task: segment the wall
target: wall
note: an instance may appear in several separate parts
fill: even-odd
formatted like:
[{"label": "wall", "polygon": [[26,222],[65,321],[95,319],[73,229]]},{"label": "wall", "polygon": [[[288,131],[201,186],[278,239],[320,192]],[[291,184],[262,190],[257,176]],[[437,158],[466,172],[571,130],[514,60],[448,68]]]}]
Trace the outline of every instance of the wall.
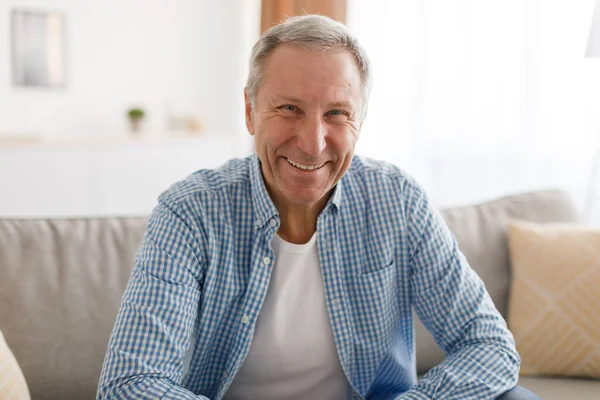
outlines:
[{"label": "wall", "polygon": [[[157,196],[171,184],[198,169],[217,166],[229,158],[249,153],[251,138],[245,129],[243,95],[249,53],[259,33],[260,0],[233,0],[223,1],[201,0],[31,0],[1,0],[0,9],[0,217],[12,217],[148,214],[155,204]],[[67,86],[60,90],[46,90],[12,87],[9,49],[10,13],[13,8],[42,9],[63,11],[67,19]],[[205,126],[203,136],[193,139],[165,139],[169,108],[171,112],[194,113],[200,116]],[[148,113],[143,140],[126,140],[126,109],[133,105],[142,105]],[[54,141],[24,145],[7,145],[1,137],[16,136],[22,139],[33,133]]]},{"label": "wall", "polygon": [[[149,212],[158,194],[171,183],[200,168],[216,166],[228,158],[248,153],[250,138],[244,126],[242,89],[245,81],[248,54],[259,33],[260,0],[84,0],[1,0],[0,5],[0,134],[22,135],[32,131],[47,137],[63,136],[106,137],[122,135],[126,129],[125,109],[133,104],[142,104],[149,110],[148,133],[157,137],[165,134],[166,112],[169,105],[173,111],[199,112],[206,126],[206,137],[197,140],[149,143],[67,145],[0,147],[0,216],[139,214]],[[446,206],[469,203],[516,192],[549,187],[559,187],[568,190],[581,208],[585,194],[594,145],[571,140],[572,147],[564,146],[566,140],[583,135],[582,122],[587,119],[595,134],[598,124],[597,101],[584,102],[573,94],[574,80],[567,72],[555,77],[546,72],[547,81],[555,81],[560,90],[544,93],[545,104],[560,101],[559,112],[545,122],[545,127],[561,134],[542,142],[556,147],[560,157],[547,153],[541,154],[538,146],[516,147],[503,152],[497,143],[485,152],[439,146],[434,148],[422,139],[393,144],[401,132],[418,132],[410,124],[420,97],[409,92],[411,74],[399,74],[395,64],[380,62],[375,67],[385,65],[408,80],[402,91],[395,91],[395,101],[382,105],[373,100],[358,148],[358,153],[395,162],[417,178],[437,205]],[[68,18],[67,47],[68,85],[64,90],[29,90],[11,87],[9,36],[10,10],[16,7],[63,10]],[[376,62],[377,51],[366,32],[357,32]],[[571,46],[558,40],[565,34],[560,30],[552,30],[551,48]],[[374,130],[374,121],[385,125],[385,113],[395,116],[391,124]],[[583,49],[574,47],[570,58],[582,57]],[[599,59],[588,60],[588,68],[597,71]],[[473,119],[455,118],[458,129]],[[380,69],[375,81],[390,83]],[[584,81],[597,94],[598,82]],[[410,67],[404,56],[398,66]],[[547,138],[549,129],[542,129],[540,137]],[[448,125],[443,125],[439,132],[446,134]],[[374,35],[377,40],[392,35]],[[577,111],[577,104],[587,104]],[[563,124],[554,124],[559,117]]]},{"label": "wall", "polygon": [[[199,113],[208,131],[237,136],[245,134],[243,118],[231,118],[232,112],[243,112],[243,89],[249,46],[258,36],[259,1],[161,0],[31,0],[3,0],[0,4],[0,134],[37,133],[54,136],[110,135],[126,131],[125,109],[133,105],[143,105],[149,114],[146,128],[150,134],[161,135],[165,130],[168,110]],[[67,19],[67,88],[59,90],[44,90],[13,87],[11,81],[9,41],[10,28],[10,10],[16,7],[65,11]]]}]

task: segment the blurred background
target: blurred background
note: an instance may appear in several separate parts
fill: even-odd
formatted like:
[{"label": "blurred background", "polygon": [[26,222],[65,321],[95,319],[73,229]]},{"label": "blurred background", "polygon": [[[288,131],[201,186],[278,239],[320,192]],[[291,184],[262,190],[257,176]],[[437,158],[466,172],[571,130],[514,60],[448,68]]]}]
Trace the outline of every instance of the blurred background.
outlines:
[{"label": "blurred background", "polygon": [[244,157],[252,151],[252,141],[244,125],[243,93],[250,50],[262,31],[291,15],[319,12],[346,23],[366,48],[373,65],[374,85],[367,117],[356,153],[396,163],[424,185],[436,207],[470,204],[512,194],[546,188],[564,189],[572,196],[586,222],[600,226],[600,170],[594,178],[600,142],[600,50],[594,50],[591,30],[596,0],[341,0],[321,1],[299,0],[118,0],[3,0],[0,4],[0,217],[144,215],[150,213],[160,192],[197,169],[216,167],[232,157]]}]

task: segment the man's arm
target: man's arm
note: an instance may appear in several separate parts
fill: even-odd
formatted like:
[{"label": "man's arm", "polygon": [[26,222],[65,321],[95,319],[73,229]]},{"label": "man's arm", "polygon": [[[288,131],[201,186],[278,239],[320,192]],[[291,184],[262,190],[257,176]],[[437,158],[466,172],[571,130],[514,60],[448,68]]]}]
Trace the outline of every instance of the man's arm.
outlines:
[{"label": "man's arm", "polygon": [[150,219],[140,248],[137,253],[131,275],[122,299],[121,305],[109,343],[98,388],[97,399],[153,398],[170,399],[206,399],[180,387],[184,365],[183,360],[190,343],[190,338],[197,316],[198,303],[200,299],[199,274],[203,271],[197,238],[181,216],[180,212],[160,201]]},{"label": "man's arm", "polygon": [[409,230],[412,274],[411,293],[416,311],[425,326],[433,335],[439,346],[445,351],[448,358],[427,373],[413,389],[401,396],[400,399],[493,399],[517,384],[520,359],[516,351],[513,337],[504,320],[495,307],[482,281],[469,265],[466,259],[459,250],[455,239],[438,213],[432,209],[424,192],[415,185],[408,185],[408,201],[406,213]]}]

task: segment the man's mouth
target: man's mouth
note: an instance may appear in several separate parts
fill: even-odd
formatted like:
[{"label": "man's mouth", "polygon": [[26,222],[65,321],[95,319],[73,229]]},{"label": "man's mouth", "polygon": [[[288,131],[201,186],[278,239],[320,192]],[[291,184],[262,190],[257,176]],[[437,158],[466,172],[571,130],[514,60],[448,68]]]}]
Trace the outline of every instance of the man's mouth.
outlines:
[{"label": "man's mouth", "polygon": [[297,168],[306,171],[311,171],[316,170],[322,168],[325,164],[325,163],[314,165],[305,165],[294,161],[288,158],[285,159],[289,162],[288,163]]}]

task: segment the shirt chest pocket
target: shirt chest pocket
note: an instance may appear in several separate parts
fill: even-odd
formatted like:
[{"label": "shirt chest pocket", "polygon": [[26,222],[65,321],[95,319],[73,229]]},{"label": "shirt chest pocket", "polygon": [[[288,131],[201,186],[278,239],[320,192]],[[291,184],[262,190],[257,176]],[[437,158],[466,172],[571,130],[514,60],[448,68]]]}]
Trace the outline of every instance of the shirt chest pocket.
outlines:
[{"label": "shirt chest pocket", "polygon": [[371,272],[355,274],[354,279],[352,298],[354,315],[355,329],[359,342],[369,346],[382,346],[381,340],[389,339],[397,324],[398,314],[398,288],[396,264],[393,262],[389,265]]}]

